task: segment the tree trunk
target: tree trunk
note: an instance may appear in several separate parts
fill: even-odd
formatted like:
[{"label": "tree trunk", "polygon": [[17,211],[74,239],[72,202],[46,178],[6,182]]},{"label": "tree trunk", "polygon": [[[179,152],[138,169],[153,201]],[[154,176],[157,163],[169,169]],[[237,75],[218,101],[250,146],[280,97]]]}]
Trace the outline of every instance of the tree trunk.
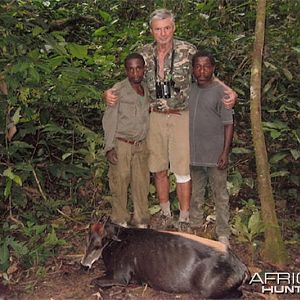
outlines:
[{"label": "tree trunk", "polygon": [[287,254],[276,215],[275,207],[275,203],[272,190],[268,159],[266,148],[265,140],[262,127],[261,114],[261,84],[262,62],[262,57],[264,42],[265,21],[266,9],[266,0],[258,0],[256,22],[254,47],[253,50],[253,58],[251,72],[250,99],[250,114],[251,120],[252,136],[255,152],[257,176],[258,192],[261,203],[262,216],[265,227],[265,239],[264,248],[262,253],[265,260],[276,265],[284,265],[287,261]]}]

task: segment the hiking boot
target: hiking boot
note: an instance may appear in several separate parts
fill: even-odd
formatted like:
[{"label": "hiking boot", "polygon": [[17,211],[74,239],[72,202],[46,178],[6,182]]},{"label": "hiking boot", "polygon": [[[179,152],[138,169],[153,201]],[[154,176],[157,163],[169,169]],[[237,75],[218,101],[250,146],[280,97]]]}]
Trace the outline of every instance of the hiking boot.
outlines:
[{"label": "hiking boot", "polygon": [[192,233],[192,231],[191,226],[189,222],[184,222],[178,221],[178,222],[175,227],[177,228],[177,230],[181,232]]},{"label": "hiking boot", "polygon": [[161,214],[160,218],[162,229],[166,229],[172,227],[173,225],[173,219],[171,215],[167,215]]}]

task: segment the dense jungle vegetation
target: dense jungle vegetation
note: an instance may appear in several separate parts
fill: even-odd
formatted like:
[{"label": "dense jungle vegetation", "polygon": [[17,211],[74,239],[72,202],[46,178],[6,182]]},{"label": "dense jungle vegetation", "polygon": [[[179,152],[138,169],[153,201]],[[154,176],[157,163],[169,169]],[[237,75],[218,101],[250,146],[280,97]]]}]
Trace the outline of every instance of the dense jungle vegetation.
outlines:
[{"label": "dense jungle vegetation", "polygon": [[[249,115],[250,73],[256,14],[256,1],[174,0],[165,1],[145,0],[48,0],[5,0],[0,3],[0,209],[1,216],[0,269],[5,281],[10,282],[16,269],[33,267],[34,273],[41,274],[47,258],[55,254],[58,247],[65,247],[67,242],[61,235],[70,222],[88,224],[92,213],[98,215],[109,207],[109,193],[107,175],[107,163],[103,155],[103,134],[100,121],[106,106],[102,98],[103,91],[124,76],[123,58],[140,45],[152,41],[148,28],[148,17],[155,8],[166,7],[173,10],[176,15],[176,36],[200,47],[206,47],[212,50],[217,59],[217,76],[233,88],[238,94],[238,102],[235,107],[235,132],[228,186],[232,200],[232,224],[234,232],[240,240],[250,244],[259,245],[259,238],[263,230],[256,186],[255,157],[251,137],[251,127]],[[262,115],[276,207],[287,245],[300,243],[300,216],[299,212],[300,158],[300,2],[296,0],[268,0],[265,45],[263,56],[263,66]],[[152,211],[156,211],[155,190],[151,184],[149,201]],[[173,209],[176,210],[175,192],[173,196]]]}]

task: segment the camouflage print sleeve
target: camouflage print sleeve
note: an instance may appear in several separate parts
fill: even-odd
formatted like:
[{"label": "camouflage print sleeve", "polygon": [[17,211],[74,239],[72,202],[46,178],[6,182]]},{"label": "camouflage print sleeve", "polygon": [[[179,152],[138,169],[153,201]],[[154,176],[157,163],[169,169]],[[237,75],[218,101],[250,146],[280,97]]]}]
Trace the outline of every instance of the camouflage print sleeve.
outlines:
[{"label": "camouflage print sleeve", "polygon": [[175,47],[176,54],[174,64],[174,70],[173,79],[175,83],[174,88],[174,98],[171,98],[169,102],[169,106],[176,109],[187,109],[187,102],[189,95],[192,78],[192,70],[191,63],[193,55],[196,53],[196,48],[191,44],[183,41],[179,41],[175,40],[175,44],[176,48]]}]

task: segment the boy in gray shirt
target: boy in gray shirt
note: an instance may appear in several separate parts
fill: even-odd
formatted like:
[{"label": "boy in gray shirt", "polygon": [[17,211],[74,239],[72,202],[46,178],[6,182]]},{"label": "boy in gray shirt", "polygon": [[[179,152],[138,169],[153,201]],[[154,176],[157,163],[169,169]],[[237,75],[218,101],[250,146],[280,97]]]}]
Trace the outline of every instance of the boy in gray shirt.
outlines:
[{"label": "boy in gray shirt", "polygon": [[215,68],[215,60],[209,52],[203,51],[195,54],[192,61],[193,73],[196,82],[192,86],[189,101],[189,108],[190,114],[189,118],[190,142],[190,159],[192,183],[192,194],[190,214],[191,225],[201,226],[203,221],[203,208],[207,178],[209,179],[216,208],[216,231],[219,241],[229,246],[229,237],[230,233],[229,220],[229,195],[226,188],[228,159],[233,136],[233,114],[231,109],[226,109],[223,102],[225,87],[221,84],[213,80],[213,75]]}]

